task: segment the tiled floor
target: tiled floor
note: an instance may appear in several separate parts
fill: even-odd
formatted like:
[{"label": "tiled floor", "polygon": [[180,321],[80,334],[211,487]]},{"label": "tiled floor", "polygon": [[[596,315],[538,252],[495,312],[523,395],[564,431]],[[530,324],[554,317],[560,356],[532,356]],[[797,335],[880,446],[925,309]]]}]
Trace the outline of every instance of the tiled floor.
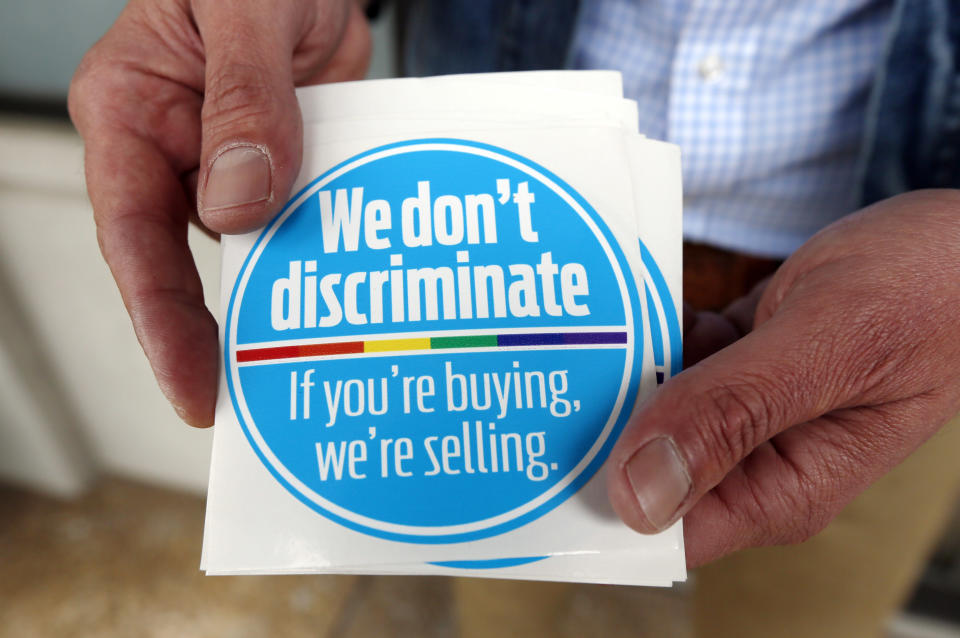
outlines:
[{"label": "tiled floor", "polygon": [[0,485],[0,638],[127,637],[310,637],[353,638],[385,636],[428,638],[490,636],[558,637],[596,635],[610,638],[622,636],[690,637],[688,595],[683,587],[670,590],[519,583],[438,578],[306,576],[254,577],[206,577],[198,570],[204,506],[200,498],[120,480],[105,480],[85,497],[72,503],[57,501]]}]

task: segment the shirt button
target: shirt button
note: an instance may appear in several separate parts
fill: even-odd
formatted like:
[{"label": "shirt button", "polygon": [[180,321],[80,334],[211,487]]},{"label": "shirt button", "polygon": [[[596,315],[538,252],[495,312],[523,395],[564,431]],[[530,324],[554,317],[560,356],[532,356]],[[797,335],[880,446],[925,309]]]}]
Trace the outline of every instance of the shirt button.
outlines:
[{"label": "shirt button", "polygon": [[716,55],[709,55],[702,59],[697,67],[697,71],[701,79],[705,82],[714,82],[718,80],[724,75],[725,67],[722,59]]}]

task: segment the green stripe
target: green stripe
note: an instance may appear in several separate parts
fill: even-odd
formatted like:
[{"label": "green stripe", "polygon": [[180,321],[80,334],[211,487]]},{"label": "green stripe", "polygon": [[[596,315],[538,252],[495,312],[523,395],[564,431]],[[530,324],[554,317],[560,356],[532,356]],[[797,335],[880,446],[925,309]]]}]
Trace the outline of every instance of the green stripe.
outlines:
[{"label": "green stripe", "polygon": [[434,337],[430,339],[430,345],[432,349],[468,348],[473,347],[497,347],[497,335],[477,335],[474,336]]}]

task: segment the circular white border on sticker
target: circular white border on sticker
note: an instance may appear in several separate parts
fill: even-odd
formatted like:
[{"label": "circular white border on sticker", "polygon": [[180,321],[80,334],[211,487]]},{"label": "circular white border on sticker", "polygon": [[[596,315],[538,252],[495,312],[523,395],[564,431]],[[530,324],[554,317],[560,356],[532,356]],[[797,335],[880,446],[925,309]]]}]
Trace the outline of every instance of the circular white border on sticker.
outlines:
[{"label": "circular white border on sticker", "polygon": [[[306,187],[295,199],[288,203],[285,211],[276,219],[259,240],[243,268],[238,285],[232,295],[232,312],[228,319],[227,348],[229,354],[231,389],[250,438],[254,440],[260,452],[282,478],[303,496],[324,510],[358,525],[384,532],[429,538],[475,532],[500,525],[522,516],[551,500],[579,477],[604,446],[621,414],[632,374],[635,343],[633,311],[624,275],[609,244],[590,215],[567,191],[546,175],[518,160],[486,148],[448,142],[426,142],[395,146],[356,157]],[[423,151],[442,151],[466,153],[492,159],[525,173],[550,189],[580,216],[600,243],[616,277],[623,304],[628,337],[621,385],[612,411],[600,434],[578,464],[552,487],[526,503],[499,515],[465,524],[442,526],[413,526],[385,522],[355,513],[324,498],[300,481],[274,454],[259,431],[246,403],[239,376],[239,367],[235,359],[238,317],[246,286],[260,256],[275,233],[283,224],[307,199],[332,181],[361,166],[390,156]]]}]

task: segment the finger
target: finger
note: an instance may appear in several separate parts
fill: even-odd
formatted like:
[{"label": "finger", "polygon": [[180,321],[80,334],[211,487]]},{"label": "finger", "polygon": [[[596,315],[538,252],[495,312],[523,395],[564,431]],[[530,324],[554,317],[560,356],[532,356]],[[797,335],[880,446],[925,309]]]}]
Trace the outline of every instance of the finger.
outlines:
[{"label": "finger", "polygon": [[204,305],[201,284],[187,241],[186,232],[191,206],[177,176],[154,144],[120,127],[101,128],[87,136],[86,163],[88,190],[94,210],[100,247],[115,279],[137,335],[163,392],[183,419],[194,426],[203,427],[212,425],[216,391],[218,335],[215,320]]},{"label": "finger", "polygon": [[769,281],[769,278],[755,286],[749,294],[734,301],[724,309],[722,313],[704,312],[695,312],[687,303],[684,307],[684,367],[690,367],[741,338],[752,330],[758,303]]},{"label": "finger", "polygon": [[720,484],[704,496],[684,517],[685,548],[689,567],[696,567],[746,547],[801,543],[817,534],[856,496],[920,445],[930,430],[910,426],[918,421],[928,423],[939,420],[932,401],[925,397],[908,402],[840,412],[790,429],[759,446],[729,473]]},{"label": "finger", "polygon": [[[72,82],[68,103],[71,116],[84,139],[87,191],[93,206],[99,244],[115,279],[137,335],[163,391],[183,419],[194,426],[212,425],[216,390],[217,356],[217,327],[204,304],[200,280],[187,244],[187,222],[194,209],[180,179],[188,179],[199,153],[199,97],[194,89],[200,82],[158,38],[157,11],[150,13],[147,3],[129,3],[113,28],[84,58]],[[165,4],[165,36],[172,41],[190,41],[189,17],[185,2]]]},{"label": "finger", "polygon": [[[298,2],[282,9],[271,4],[246,0],[228,3],[205,0],[195,2],[195,14],[206,57],[205,90],[202,114],[202,140],[198,200],[200,216],[205,225],[217,232],[232,233],[249,231],[267,222],[287,197],[300,166],[302,150],[302,123],[294,88],[292,55],[306,25],[315,18],[307,9],[308,3]],[[346,17],[346,11],[342,16],[315,17],[326,24],[336,23],[335,32]],[[333,7],[343,3],[326,3]]]},{"label": "finger", "polygon": [[849,401],[858,388],[851,381],[851,352],[870,354],[853,340],[837,345],[848,336],[842,328],[842,319],[828,316],[825,308],[800,306],[785,310],[744,337],[667,382],[632,419],[610,456],[609,491],[612,504],[627,524],[641,532],[656,532],[672,524],[758,445],[794,424],[810,421]]},{"label": "finger", "polygon": [[723,311],[723,316],[728,319],[742,336],[748,333],[753,329],[758,305],[766,290],[773,276],[764,279],[755,285],[748,294],[733,301]]},{"label": "finger", "polygon": [[740,338],[742,334],[727,318],[720,314],[712,312],[698,312],[691,316],[683,340],[683,360],[685,369],[690,367]]},{"label": "finger", "polygon": [[294,55],[294,79],[297,86],[303,86],[363,79],[366,75],[371,61],[372,45],[369,25],[362,8],[352,1],[347,19],[334,52],[328,57],[323,54],[330,47],[329,43],[333,32],[330,24],[315,22],[311,31],[304,36]]}]

